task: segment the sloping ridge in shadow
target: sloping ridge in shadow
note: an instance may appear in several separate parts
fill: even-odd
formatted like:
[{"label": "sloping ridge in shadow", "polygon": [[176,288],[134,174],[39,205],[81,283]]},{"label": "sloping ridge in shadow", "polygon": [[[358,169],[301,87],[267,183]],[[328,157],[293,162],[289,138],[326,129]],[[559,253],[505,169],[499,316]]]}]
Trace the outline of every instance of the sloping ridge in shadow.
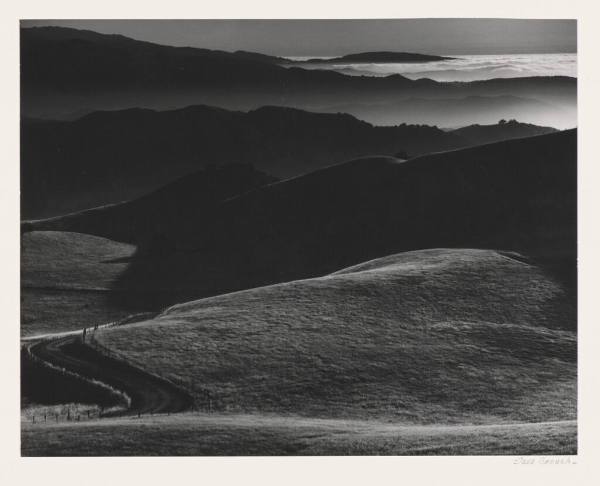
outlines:
[{"label": "sloping ridge in shadow", "polygon": [[176,243],[174,250],[160,255],[149,254],[142,248],[117,283],[117,287],[138,289],[151,295],[156,304],[157,294],[169,294],[161,305],[247,288],[321,275],[371,259],[397,252],[428,248],[489,248],[520,252],[540,263],[566,261],[567,270],[573,270],[576,256],[576,129],[552,134],[508,141],[421,157],[404,162],[388,157],[369,157],[334,166],[247,193],[224,202],[204,221],[184,220],[172,225],[170,239]]}]

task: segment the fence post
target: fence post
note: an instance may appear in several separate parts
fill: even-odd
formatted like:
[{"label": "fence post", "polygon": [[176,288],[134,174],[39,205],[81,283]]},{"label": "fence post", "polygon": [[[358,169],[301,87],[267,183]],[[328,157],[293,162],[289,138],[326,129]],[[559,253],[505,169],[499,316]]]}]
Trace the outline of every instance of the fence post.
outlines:
[{"label": "fence post", "polygon": [[45,412],[44,417],[44,421],[46,424],[47,418],[47,416]]},{"label": "fence post", "polygon": [[35,424],[35,415],[33,415],[32,418],[32,423]]}]

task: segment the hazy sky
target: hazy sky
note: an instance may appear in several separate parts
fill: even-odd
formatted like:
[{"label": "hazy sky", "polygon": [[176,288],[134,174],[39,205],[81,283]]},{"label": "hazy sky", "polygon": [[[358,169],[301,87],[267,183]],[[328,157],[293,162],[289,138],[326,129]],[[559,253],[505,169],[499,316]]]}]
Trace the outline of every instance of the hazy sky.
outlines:
[{"label": "hazy sky", "polygon": [[378,50],[388,50],[440,54],[487,54],[577,52],[577,26],[575,20],[452,19],[391,19],[387,20],[30,20],[22,21],[22,27],[49,25],[57,25],[91,30],[103,33],[118,33],[137,39],[175,46],[188,46],[227,50],[241,49],[285,56],[331,56],[356,52]]}]

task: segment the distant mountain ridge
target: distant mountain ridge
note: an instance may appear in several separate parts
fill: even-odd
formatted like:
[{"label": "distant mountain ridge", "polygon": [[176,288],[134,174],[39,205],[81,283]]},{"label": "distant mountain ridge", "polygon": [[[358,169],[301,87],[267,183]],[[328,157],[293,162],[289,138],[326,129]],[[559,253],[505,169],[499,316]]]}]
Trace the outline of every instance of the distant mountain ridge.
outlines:
[{"label": "distant mountain ridge", "polygon": [[192,106],[181,109],[165,111],[134,109],[112,112],[93,112],[71,122],[42,121],[22,122],[22,212],[25,219],[54,216],[93,207],[132,199],[209,165],[248,163],[265,172],[279,178],[290,177],[354,157],[376,153],[393,154],[403,150],[413,155],[433,150],[445,150],[464,146],[465,142],[457,136],[432,127],[414,126],[380,129],[346,114],[318,114],[282,107],[265,107],[245,113],[207,106]]},{"label": "distant mountain ridge", "polygon": [[165,46],[145,41],[139,41],[120,35],[107,35],[91,31],[58,27],[34,27],[21,30],[21,56],[22,62],[21,81],[25,88],[39,84],[48,89],[53,87],[63,89],[70,85],[70,89],[82,91],[96,87],[114,87],[121,86],[133,88],[156,85],[168,85],[196,82],[212,83],[225,77],[233,81],[235,75],[244,74],[246,78],[260,81],[267,75],[282,70],[259,58],[266,59],[270,56],[240,51],[236,53],[209,49]]},{"label": "distant mountain ridge", "polygon": [[[181,109],[165,111],[142,109],[90,113],[74,121],[22,121],[22,219],[44,218],[135,198],[188,174],[193,173],[207,166],[237,163],[252,164],[258,169],[278,178],[291,177],[356,157],[375,154],[391,155],[403,152],[411,156],[463,147],[479,143],[475,134],[468,140],[460,135],[429,126],[405,125],[394,127],[377,127],[346,114],[321,114],[280,107],[265,107],[245,113],[207,106],[192,106]],[[516,126],[510,137],[519,136],[519,130]]]},{"label": "distant mountain ridge", "polygon": [[434,99],[508,95],[573,106],[576,99],[576,79],[567,77],[517,78],[465,83],[441,83],[427,79],[411,80],[397,74],[385,77],[349,76],[324,69],[311,70],[281,65],[286,63],[275,56],[239,51],[235,53],[205,49],[164,46],[113,35],[55,27],[21,28],[21,107],[24,117],[51,118],[82,110],[111,110],[138,107],[163,109],[199,104],[209,104],[235,110],[248,110],[264,105],[280,105],[305,109],[335,104],[396,102],[411,97]]},{"label": "distant mountain ridge", "polygon": [[486,96],[473,95],[462,98],[431,99],[420,97],[412,97],[397,101],[367,104],[355,103],[318,107],[314,111],[323,112],[340,112],[351,113],[361,119],[377,125],[390,125],[397,124],[397,120],[403,120],[407,123],[413,123],[443,126],[464,126],[472,124],[491,124],[503,118],[508,119],[517,119],[521,121],[545,120],[547,125],[564,128],[565,123],[576,118],[576,108],[547,103],[530,98],[524,98],[510,95]]},{"label": "distant mountain ridge", "polygon": [[492,125],[481,125],[475,124],[452,130],[450,132],[460,136],[475,144],[481,144],[490,143],[511,138],[517,138],[533,136],[557,132],[557,129],[550,127],[545,127],[524,123],[520,123],[515,120],[500,120],[500,122]]}]

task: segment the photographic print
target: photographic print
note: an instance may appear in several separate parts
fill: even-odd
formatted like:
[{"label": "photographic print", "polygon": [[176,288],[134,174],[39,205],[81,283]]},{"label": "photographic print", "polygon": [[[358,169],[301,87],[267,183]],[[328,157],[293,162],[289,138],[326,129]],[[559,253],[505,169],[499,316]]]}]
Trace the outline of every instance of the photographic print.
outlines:
[{"label": "photographic print", "polygon": [[405,456],[576,455],[577,447],[577,23],[575,19],[391,18],[384,19],[170,20],[20,20],[21,159],[21,323],[21,456]]}]

